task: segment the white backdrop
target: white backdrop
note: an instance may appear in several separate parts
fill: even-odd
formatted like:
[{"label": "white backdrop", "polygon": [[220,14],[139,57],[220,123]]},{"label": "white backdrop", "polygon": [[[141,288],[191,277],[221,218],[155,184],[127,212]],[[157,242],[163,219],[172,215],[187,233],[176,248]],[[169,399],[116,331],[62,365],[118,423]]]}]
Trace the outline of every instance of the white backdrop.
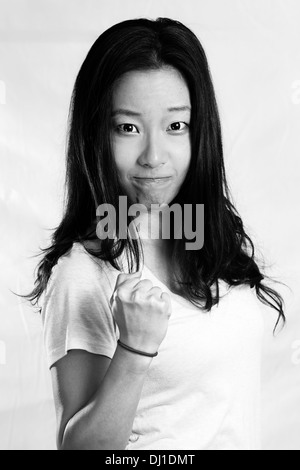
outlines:
[{"label": "white backdrop", "polygon": [[263,366],[263,446],[265,450],[300,450],[300,295],[299,290],[300,258],[298,246],[300,235],[299,201],[300,85],[300,0],[125,0],[0,0],[0,270],[0,449],[55,449],[55,420],[50,377],[45,361],[40,317],[27,304],[9,291],[27,292],[32,288],[34,268],[38,259],[31,257],[42,247],[47,245],[52,228],[58,225],[62,209],[66,121],[71,93],[77,72],[90,47],[98,35],[114,23],[130,18],[167,16],[182,21],[198,35],[208,55],[219,103],[223,126],[226,168],[235,203],[254,242],[265,257],[269,273],[289,285],[289,289],[277,285],[286,301],[288,324],[285,330],[273,339],[272,332],[275,317],[271,309],[265,308],[267,326]]}]

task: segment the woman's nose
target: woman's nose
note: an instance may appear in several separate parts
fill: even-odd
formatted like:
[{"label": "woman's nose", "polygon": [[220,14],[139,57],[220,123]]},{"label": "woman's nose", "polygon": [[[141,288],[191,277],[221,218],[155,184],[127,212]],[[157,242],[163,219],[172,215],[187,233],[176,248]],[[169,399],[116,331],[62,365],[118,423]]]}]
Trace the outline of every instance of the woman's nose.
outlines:
[{"label": "woman's nose", "polygon": [[142,152],[139,158],[139,163],[144,166],[149,166],[153,168],[159,167],[161,165],[167,162],[167,154],[166,150],[162,141],[157,134],[153,133],[147,137],[146,144],[145,142],[145,147]]}]

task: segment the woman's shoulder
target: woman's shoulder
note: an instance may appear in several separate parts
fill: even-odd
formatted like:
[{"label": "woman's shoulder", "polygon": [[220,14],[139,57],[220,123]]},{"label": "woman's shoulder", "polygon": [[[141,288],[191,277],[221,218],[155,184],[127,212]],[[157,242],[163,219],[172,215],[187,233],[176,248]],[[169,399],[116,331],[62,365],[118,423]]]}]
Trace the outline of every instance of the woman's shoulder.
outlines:
[{"label": "woman's shoulder", "polygon": [[78,271],[83,272],[86,270],[100,272],[109,270],[113,267],[107,262],[89,253],[83,244],[79,242],[74,242],[71,248],[63,255],[59,258],[57,263],[54,267],[54,269],[65,272],[71,272],[76,271],[79,275]]},{"label": "woman's shoulder", "polygon": [[50,367],[72,349],[82,349],[95,354],[101,354],[112,358],[115,348],[115,328],[110,306],[110,300],[112,293],[112,280],[105,262],[89,254],[81,244],[75,242],[69,250],[59,258],[57,264],[55,265],[40,303],[41,309],[41,316],[43,323],[46,348]]},{"label": "woman's shoulder", "polygon": [[[243,310],[248,307],[248,308],[252,309],[255,307],[260,307],[260,303],[256,293],[256,289],[248,283],[235,284],[231,284],[223,280],[218,279],[219,289],[219,296],[222,301],[222,305],[225,305],[226,303],[231,306],[242,306]],[[213,292],[216,293],[216,288]]]},{"label": "woman's shoulder", "polygon": [[222,280],[224,279],[220,279],[218,280],[219,288],[219,293],[221,297],[223,296],[227,296],[231,298],[244,299],[242,298],[249,297],[255,297],[256,295],[255,287],[251,287],[250,283],[231,284],[226,281]]},{"label": "woman's shoulder", "polygon": [[109,263],[90,254],[82,244],[75,241],[70,249],[58,259],[57,263],[53,266],[50,278],[47,287],[46,294],[50,292],[54,287],[73,287],[77,286],[80,288],[87,286],[100,285],[104,288],[111,289],[115,278],[118,272]]},{"label": "woman's shoulder", "polygon": [[262,305],[257,295],[256,290],[254,286],[252,287],[249,283],[233,284],[229,284],[222,281],[222,293],[221,298],[226,301],[222,303],[225,305],[226,304],[232,308],[240,310],[244,313],[247,309],[250,312],[256,311],[261,314],[262,310]]}]

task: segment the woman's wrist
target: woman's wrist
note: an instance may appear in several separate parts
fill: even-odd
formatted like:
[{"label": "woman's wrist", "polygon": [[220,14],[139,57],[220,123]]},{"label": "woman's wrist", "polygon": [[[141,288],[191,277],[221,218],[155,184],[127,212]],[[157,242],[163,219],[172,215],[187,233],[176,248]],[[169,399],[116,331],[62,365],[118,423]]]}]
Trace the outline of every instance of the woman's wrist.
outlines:
[{"label": "woman's wrist", "polygon": [[118,344],[115,353],[113,360],[118,362],[121,368],[126,371],[135,375],[141,375],[145,374],[148,370],[154,357],[150,357],[133,353],[125,348]]},{"label": "woman's wrist", "polygon": [[143,350],[134,348],[127,344],[119,340],[117,342],[119,346],[120,346],[134,354],[153,358],[157,356],[158,354],[158,352],[151,353]]}]

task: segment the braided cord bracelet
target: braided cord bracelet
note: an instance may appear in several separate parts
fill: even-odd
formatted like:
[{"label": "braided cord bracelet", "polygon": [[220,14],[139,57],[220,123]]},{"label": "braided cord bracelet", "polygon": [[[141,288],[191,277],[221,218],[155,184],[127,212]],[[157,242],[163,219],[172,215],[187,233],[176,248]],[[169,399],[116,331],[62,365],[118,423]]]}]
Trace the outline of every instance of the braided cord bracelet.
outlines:
[{"label": "braided cord bracelet", "polygon": [[151,357],[156,357],[158,354],[158,352],[157,352],[153,354],[142,351],[132,348],[129,346],[123,343],[119,340],[116,342],[123,348],[133,353],[144,356]]}]

